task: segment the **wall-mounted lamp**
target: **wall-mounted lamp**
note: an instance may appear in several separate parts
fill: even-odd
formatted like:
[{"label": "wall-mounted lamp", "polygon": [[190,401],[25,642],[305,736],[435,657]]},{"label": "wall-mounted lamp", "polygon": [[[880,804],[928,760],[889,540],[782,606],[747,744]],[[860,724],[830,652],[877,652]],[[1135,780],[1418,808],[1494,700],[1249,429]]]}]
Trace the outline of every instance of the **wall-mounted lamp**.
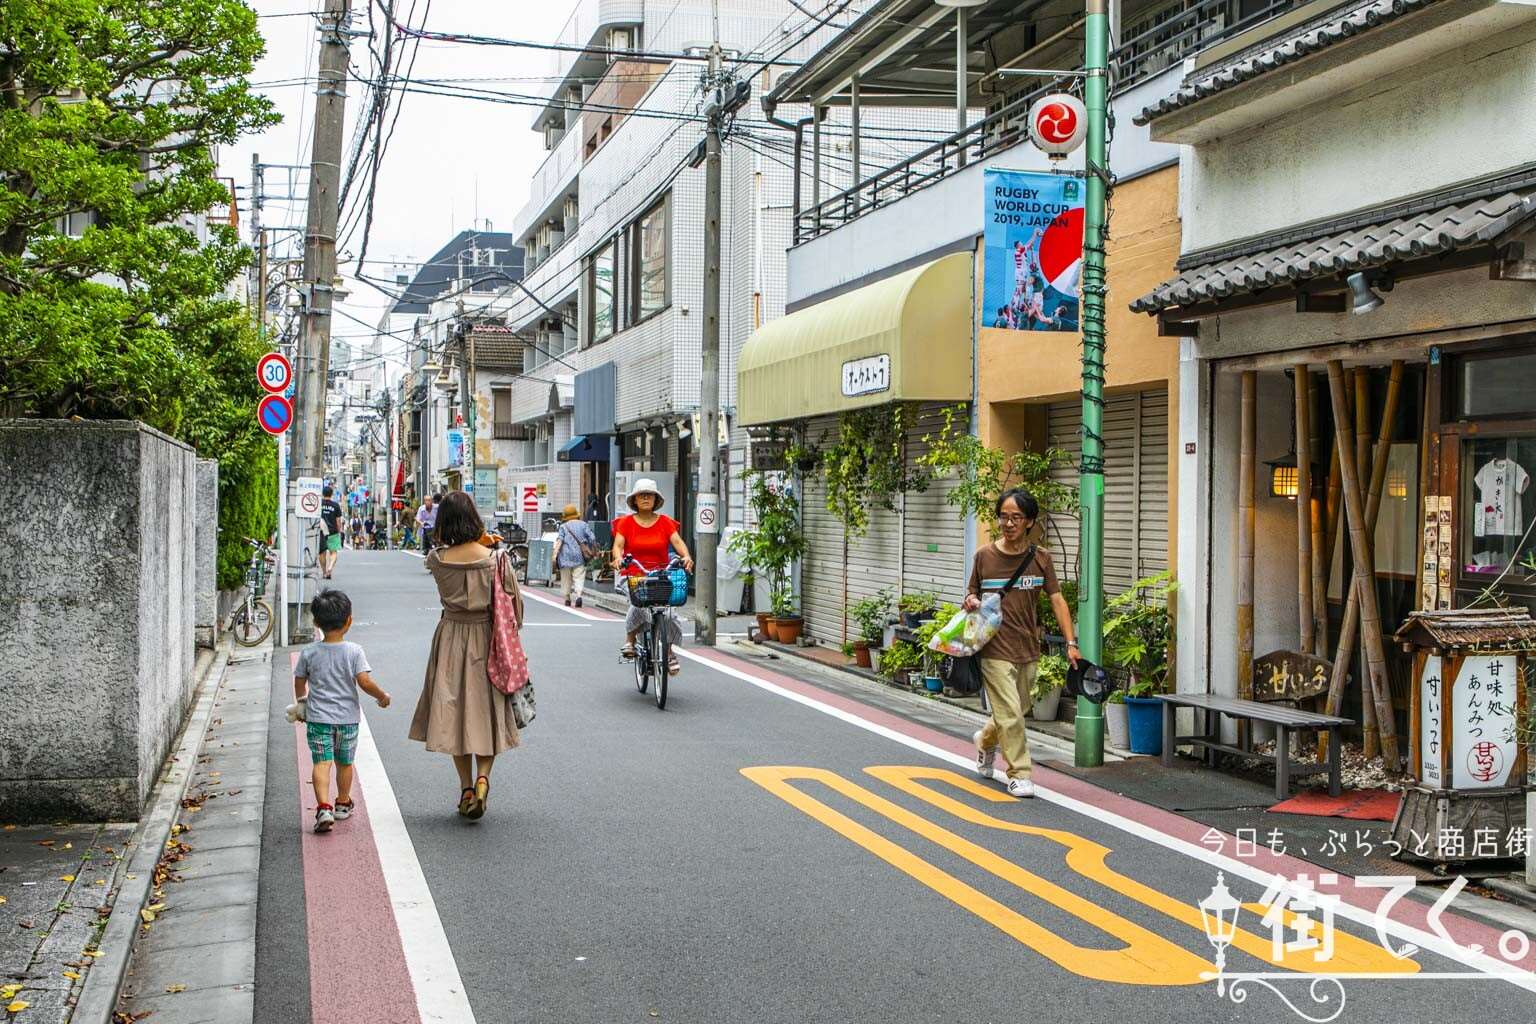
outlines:
[{"label": "wall-mounted lamp", "polygon": [[1370,275],[1362,271],[1350,274],[1345,280],[1350,292],[1350,310],[1353,314],[1360,315],[1374,311],[1384,305],[1384,299],[1373,289],[1373,285],[1383,291],[1391,291],[1394,283],[1390,273],[1381,273]]}]

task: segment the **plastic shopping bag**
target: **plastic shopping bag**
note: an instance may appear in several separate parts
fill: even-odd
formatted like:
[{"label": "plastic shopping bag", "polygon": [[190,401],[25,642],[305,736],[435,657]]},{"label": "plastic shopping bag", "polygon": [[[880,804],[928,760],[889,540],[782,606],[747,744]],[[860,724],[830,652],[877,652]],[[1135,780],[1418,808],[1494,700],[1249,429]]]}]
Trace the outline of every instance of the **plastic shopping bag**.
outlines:
[{"label": "plastic shopping bag", "polygon": [[979,609],[970,612],[959,611],[933,637],[929,644],[929,650],[954,657],[968,657],[974,655],[996,634],[1002,623],[1002,613],[1000,595],[993,593],[983,597]]}]

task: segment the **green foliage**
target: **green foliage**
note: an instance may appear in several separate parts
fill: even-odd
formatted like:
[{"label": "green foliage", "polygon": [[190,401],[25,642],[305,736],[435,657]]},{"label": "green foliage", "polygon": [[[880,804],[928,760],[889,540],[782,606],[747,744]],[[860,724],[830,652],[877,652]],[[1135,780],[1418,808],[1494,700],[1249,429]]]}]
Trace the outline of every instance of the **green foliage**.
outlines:
[{"label": "green foliage", "polygon": [[913,408],[903,403],[857,409],[841,414],[836,442],[819,450],[819,464],[826,483],[826,507],[845,527],[851,536],[863,536],[868,530],[870,508],[880,508],[895,511],[897,495],[926,490],[928,474],[920,468],[908,470],[905,456],[905,435],[915,416]]},{"label": "green foliage", "polygon": [[770,480],[763,472],[749,475],[749,500],[757,525],[734,536],[729,546],[753,573],[764,575],[768,581],[773,615],[786,618],[794,614],[795,600],[789,581],[789,571],[794,561],[805,552],[805,539],[800,527],[798,502],[790,488],[782,482]]},{"label": "green foliage", "polygon": [[1173,630],[1167,603],[1177,587],[1169,571],[1137,581],[1132,588],[1114,598],[1106,606],[1107,619],[1104,628],[1104,649],[1107,663],[1133,673],[1137,679],[1130,689],[1132,696],[1144,696],[1161,690],[1166,679],[1173,642]]},{"label": "green foliage", "polygon": [[1062,449],[1050,448],[1041,453],[1027,449],[1011,453],[985,445],[969,429],[968,413],[964,405],[944,409],[944,423],[939,433],[924,437],[929,450],[916,461],[933,476],[955,476],[956,482],[946,495],[946,501],[956,507],[962,519],[974,518],[989,524],[995,522],[995,503],[999,495],[1011,488],[1022,487],[1036,498],[1043,513],[1062,518],[1075,518],[1078,501],[1077,488],[1051,479],[1052,470],[1071,463],[1071,456]]},{"label": "green foliage", "polygon": [[[1048,595],[1042,589],[1037,596],[1037,620],[1045,633],[1054,636],[1061,636],[1065,635],[1055,613],[1055,609]],[[1068,606],[1069,612],[1075,620],[1078,614],[1079,586],[1077,581],[1072,579],[1060,580],[1062,595]]]},{"label": "green foliage", "polygon": [[939,606],[933,618],[922,623],[914,632],[915,640],[924,651],[928,650],[928,645],[936,634],[954,618],[961,610],[960,606],[950,603],[944,603]]},{"label": "green foliage", "polygon": [[1056,689],[1065,685],[1069,664],[1064,656],[1056,654],[1045,654],[1039,660],[1036,679],[1031,689],[1031,700],[1038,703]]},{"label": "green foliage", "polygon": [[[0,388],[0,408],[48,417],[137,418],[177,436],[212,382],[209,362],[216,357],[210,322],[226,318],[216,299],[250,259],[230,228],[214,229],[206,246],[180,222],[232,198],[216,177],[212,149],[275,122],[268,101],[251,93],[247,77],[263,50],[254,12],[234,0],[148,0],[128,5],[91,0],[0,0]],[[77,238],[62,232],[58,221],[74,213],[95,217]]]},{"label": "green foliage", "polygon": [[938,604],[938,593],[919,591],[902,595],[898,602],[898,607],[901,612],[914,615],[919,615],[932,609]]},{"label": "green foliage", "polygon": [[878,645],[883,638],[885,625],[892,609],[892,592],[888,589],[883,589],[876,594],[855,602],[849,610],[851,615],[857,624],[859,638],[869,644]]},{"label": "green foliage", "polygon": [[880,673],[887,678],[894,679],[906,672],[921,667],[923,660],[923,652],[916,644],[905,640],[897,640],[883,651],[880,662]]}]

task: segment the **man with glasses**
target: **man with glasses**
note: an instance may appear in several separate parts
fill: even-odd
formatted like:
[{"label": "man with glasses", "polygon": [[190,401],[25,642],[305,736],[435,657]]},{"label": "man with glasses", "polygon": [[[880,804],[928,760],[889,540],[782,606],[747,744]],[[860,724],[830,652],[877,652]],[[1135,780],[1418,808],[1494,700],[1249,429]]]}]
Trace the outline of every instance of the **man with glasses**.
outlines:
[{"label": "man with glasses", "polygon": [[1037,608],[1037,591],[1045,590],[1067,642],[1068,656],[1074,666],[1080,657],[1070,612],[1056,577],[1050,553],[1029,541],[1040,512],[1035,498],[1022,489],[1013,489],[1002,494],[995,505],[1001,537],[976,551],[964,606],[969,611],[979,608],[985,592],[1001,594],[1002,626],[978,653],[982,677],[993,718],[974,735],[977,751],[976,771],[984,778],[992,777],[996,754],[1000,747],[1008,764],[1007,791],[1016,798],[1034,797],[1025,718],[1030,706],[1041,652]]}]

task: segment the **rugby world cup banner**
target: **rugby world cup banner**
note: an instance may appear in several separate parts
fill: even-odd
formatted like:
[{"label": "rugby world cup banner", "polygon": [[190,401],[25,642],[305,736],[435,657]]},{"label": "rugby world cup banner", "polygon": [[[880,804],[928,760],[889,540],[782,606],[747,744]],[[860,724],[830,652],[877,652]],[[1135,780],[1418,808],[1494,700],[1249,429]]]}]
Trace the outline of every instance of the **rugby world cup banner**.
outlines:
[{"label": "rugby world cup banner", "polygon": [[1080,283],[1084,233],[1084,182],[1076,177],[1046,173],[989,169],[985,173],[985,238],[982,324],[997,328],[1037,331],[1079,331]]}]

